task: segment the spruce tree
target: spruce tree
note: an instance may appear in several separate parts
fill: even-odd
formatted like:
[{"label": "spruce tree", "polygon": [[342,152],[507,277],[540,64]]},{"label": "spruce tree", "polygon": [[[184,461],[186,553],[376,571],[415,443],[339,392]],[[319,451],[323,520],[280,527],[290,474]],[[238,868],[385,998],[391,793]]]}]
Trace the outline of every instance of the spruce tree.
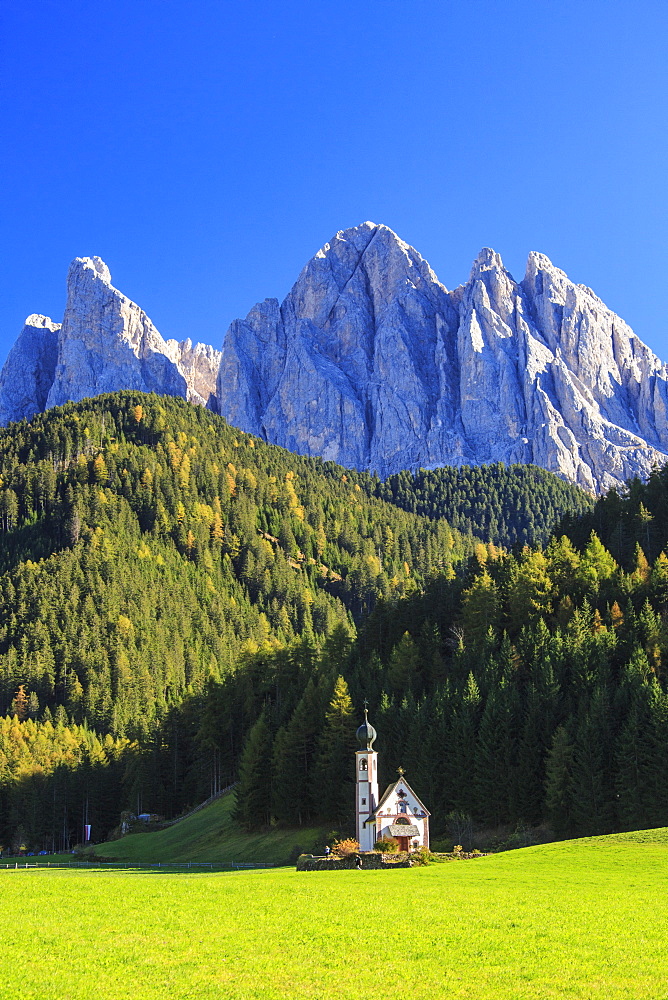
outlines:
[{"label": "spruce tree", "polygon": [[355,783],[354,764],[356,745],[355,733],[357,728],[353,705],[346,682],[340,674],[334,683],[332,694],[325,712],[325,721],[319,742],[316,764],[314,769],[315,781],[313,787],[315,803],[320,818],[338,822],[342,826],[351,821],[354,811],[354,793]]},{"label": "spruce tree", "polygon": [[514,770],[517,758],[516,749],[517,717],[515,691],[504,681],[498,689],[489,693],[479,726],[475,756],[473,778],[477,803],[476,813],[482,821],[491,826],[497,826],[511,819],[511,803],[513,798]]},{"label": "spruce tree", "polygon": [[651,710],[646,698],[639,694],[636,698],[617,740],[615,758],[616,768],[615,785],[617,792],[617,816],[621,829],[632,830],[646,827],[652,825],[652,780],[653,776],[650,725]]},{"label": "spruce tree", "polygon": [[419,687],[421,679],[421,658],[418,648],[409,633],[405,632],[400,641],[394,648],[389,658],[388,679],[392,690],[397,694],[402,695]]},{"label": "spruce tree", "polygon": [[455,810],[471,815],[476,811],[478,801],[473,777],[476,757],[476,740],[482,701],[478,684],[471,672],[458,699],[459,703],[452,719],[439,763],[446,792],[442,807],[445,813]]},{"label": "spruce tree", "polygon": [[609,727],[610,706],[606,691],[598,688],[592,695],[589,706],[581,711],[575,730],[573,765],[573,793],[572,814],[574,830],[580,835],[610,833],[614,826],[615,812],[613,758],[613,734]]},{"label": "spruce tree", "polygon": [[562,725],[556,729],[546,761],[545,796],[545,813],[550,826],[557,835],[562,836],[570,832],[573,824],[572,816],[573,806],[573,768],[574,748],[566,726]]},{"label": "spruce tree", "polygon": [[278,733],[275,741],[272,763],[273,776],[272,799],[274,816],[288,825],[302,825],[308,821],[312,814],[314,798],[313,791],[314,782],[313,773],[316,750],[323,723],[322,696],[311,678],[302,697],[299,701],[288,723]]},{"label": "spruce tree", "polygon": [[249,732],[239,763],[239,777],[235,793],[235,818],[249,830],[262,828],[270,822],[272,805],[271,770],[272,735],[268,710],[264,708]]},{"label": "spruce tree", "polygon": [[487,570],[475,578],[471,586],[462,595],[462,604],[460,616],[461,623],[467,643],[473,647],[479,647],[484,641],[490,628],[495,629],[498,624],[499,602],[497,587]]}]

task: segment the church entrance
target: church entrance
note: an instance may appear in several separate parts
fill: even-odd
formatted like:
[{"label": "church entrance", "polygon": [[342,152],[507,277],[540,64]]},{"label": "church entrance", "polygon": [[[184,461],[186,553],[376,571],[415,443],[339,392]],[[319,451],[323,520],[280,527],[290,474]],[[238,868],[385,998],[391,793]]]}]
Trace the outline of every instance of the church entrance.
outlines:
[{"label": "church entrance", "polygon": [[409,849],[409,837],[400,836],[396,838],[398,842],[399,846],[399,851],[403,852],[407,852]]}]

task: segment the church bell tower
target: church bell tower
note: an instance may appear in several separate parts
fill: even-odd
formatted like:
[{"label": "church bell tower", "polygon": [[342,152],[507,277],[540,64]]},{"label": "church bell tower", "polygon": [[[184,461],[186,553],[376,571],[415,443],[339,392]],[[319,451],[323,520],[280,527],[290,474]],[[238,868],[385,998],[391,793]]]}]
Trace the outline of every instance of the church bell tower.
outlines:
[{"label": "church bell tower", "polygon": [[378,803],[378,787],[377,754],[373,749],[373,744],[378,734],[368,720],[368,712],[365,702],[364,723],[357,729],[357,738],[362,748],[356,751],[356,837],[363,852],[373,850],[376,838],[376,824],[375,813]]}]

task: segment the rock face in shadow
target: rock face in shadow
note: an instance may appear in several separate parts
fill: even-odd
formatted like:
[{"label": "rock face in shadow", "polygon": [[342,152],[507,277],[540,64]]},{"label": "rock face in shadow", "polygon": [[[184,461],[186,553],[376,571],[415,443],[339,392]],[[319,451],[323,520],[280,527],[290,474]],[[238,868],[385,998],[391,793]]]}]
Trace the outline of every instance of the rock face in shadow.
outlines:
[{"label": "rock face in shadow", "polygon": [[0,377],[0,419],[6,423],[64,403],[122,389],[181,396],[193,402],[215,408],[215,384],[220,361],[220,352],[207,345],[163,339],[144,311],[111,285],[110,270],[99,257],[75,258],[70,266],[67,282],[67,300],[62,326],[44,317],[31,316],[8,357]]},{"label": "rock face in shadow", "polygon": [[10,352],[0,375],[0,424],[5,425],[11,421],[30,420],[34,414],[45,410],[49,391],[54,379],[58,353],[58,333],[61,325],[42,315],[34,314],[27,318],[22,331]]},{"label": "rock face in shadow", "polygon": [[225,337],[217,390],[219,411],[233,424],[287,448],[384,475],[404,469],[501,461],[534,463],[596,492],[646,473],[656,464],[668,461],[668,426],[666,420],[667,368],[587,287],[574,284],[542,254],[531,253],[523,282],[516,282],[495,252],[484,248],[474,263],[468,283],[448,292],[421,256],[386,227],[367,223],[339,233],[310,260],[282,305],[272,298],[256,306],[244,320],[234,321]]}]

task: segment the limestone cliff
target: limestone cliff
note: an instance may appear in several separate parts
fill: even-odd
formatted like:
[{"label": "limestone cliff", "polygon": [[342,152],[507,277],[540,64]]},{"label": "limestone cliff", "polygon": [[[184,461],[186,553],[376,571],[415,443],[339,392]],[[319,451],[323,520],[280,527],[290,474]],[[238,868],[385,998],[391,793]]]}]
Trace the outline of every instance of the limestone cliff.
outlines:
[{"label": "limestone cliff", "polygon": [[0,424],[5,425],[11,421],[28,420],[35,414],[45,409],[49,391],[53,381],[58,351],[58,333],[61,325],[42,315],[35,314],[28,316],[22,331],[10,352],[0,375]]},{"label": "limestone cliff", "polygon": [[495,252],[485,248],[474,263],[468,283],[448,292],[421,256],[386,227],[368,223],[339,233],[310,260],[283,304],[268,299],[230,327],[225,339],[217,389],[219,411],[236,425],[300,453],[319,455],[350,466],[375,470],[382,476],[400,469],[483,462],[532,462],[596,492],[636,475],[646,475],[655,463],[668,462],[668,426],[666,420],[667,369],[632,331],[587,288],[574,284],[542,254],[531,253],[523,282],[515,282]]},{"label": "limestone cliff", "polygon": [[215,384],[221,353],[208,345],[164,340],[142,309],[112,286],[108,266],[98,257],[75,258],[70,266],[67,282],[67,299],[62,326],[40,316],[31,316],[7,359],[0,378],[0,418],[3,424],[63,403],[121,389],[128,389],[182,396],[193,402],[211,406],[215,398]]},{"label": "limestone cliff", "polygon": [[542,254],[530,253],[524,278],[517,283],[492,249],[480,253],[465,284],[449,292],[420,255],[385,226],[368,223],[338,233],[308,263],[283,303],[268,298],[229,326],[221,352],[204,344],[163,339],[145,313],[112,285],[108,267],[98,258],[77,258],[69,269],[67,302],[62,327],[43,316],[30,316],[0,374],[0,422],[23,419],[45,408],[103,392],[128,389],[178,395],[217,410],[233,424],[289,449],[386,474],[404,469],[501,461],[534,463],[598,492],[668,461],[668,369],[590,289],[572,282]]}]

